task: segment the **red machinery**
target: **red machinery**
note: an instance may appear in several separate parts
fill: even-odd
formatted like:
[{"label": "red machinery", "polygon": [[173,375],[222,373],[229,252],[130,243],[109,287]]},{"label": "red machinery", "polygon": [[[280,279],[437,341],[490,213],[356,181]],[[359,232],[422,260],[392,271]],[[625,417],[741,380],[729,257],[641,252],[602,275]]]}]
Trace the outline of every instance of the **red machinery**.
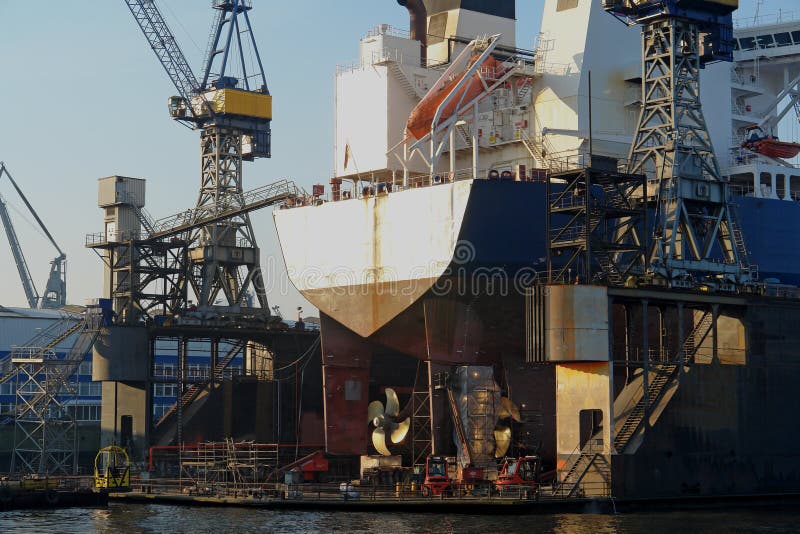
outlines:
[{"label": "red machinery", "polygon": [[541,482],[541,460],[539,456],[532,455],[513,458],[506,458],[504,462],[495,484],[496,489],[501,493],[523,491],[528,492],[532,491],[536,493]]},{"label": "red machinery", "polygon": [[452,482],[448,475],[448,467],[446,459],[440,456],[429,456],[426,461],[425,480],[422,487],[422,493],[424,497],[433,496],[438,496],[452,490]]}]

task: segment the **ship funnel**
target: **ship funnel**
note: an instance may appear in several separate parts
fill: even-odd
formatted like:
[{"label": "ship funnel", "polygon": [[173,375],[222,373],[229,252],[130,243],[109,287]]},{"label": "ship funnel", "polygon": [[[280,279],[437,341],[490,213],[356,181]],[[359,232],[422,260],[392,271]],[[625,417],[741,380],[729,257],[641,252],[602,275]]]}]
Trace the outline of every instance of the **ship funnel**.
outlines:
[{"label": "ship funnel", "polygon": [[419,41],[421,45],[421,65],[427,65],[427,10],[422,0],[397,0],[398,4],[408,9],[410,21],[410,39]]}]

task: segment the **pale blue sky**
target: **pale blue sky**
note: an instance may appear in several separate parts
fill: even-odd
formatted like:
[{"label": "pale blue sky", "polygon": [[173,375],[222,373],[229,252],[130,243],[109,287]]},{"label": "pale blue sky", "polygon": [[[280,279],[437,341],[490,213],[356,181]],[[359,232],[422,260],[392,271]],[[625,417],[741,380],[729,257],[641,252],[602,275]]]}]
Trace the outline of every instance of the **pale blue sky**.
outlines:
[{"label": "pale blue sky", "polygon": [[[199,135],[170,121],[165,102],[175,91],[122,0],[41,0],[37,2],[0,0],[0,155],[67,254],[69,302],[80,303],[101,293],[102,262],[83,246],[85,234],[102,230],[101,212],[96,205],[97,178],[116,174],[147,178],[147,209],[157,218],[194,206],[199,180]],[[337,64],[350,62],[358,56],[358,39],[376,24],[387,23],[407,29],[407,12],[393,0],[287,1],[253,0],[252,19],[274,101],[273,158],[245,165],[246,190],[287,176],[308,189],[314,183],[327,183],[333,164],[333,74]],[[210,0],[157,0],[196,72],[206,43],[212,15]],[[23,206],[3,178],[0,192],[12,206],[12,215],[36,285],[42,291],[54,250],[14,209]],[[24,306],[26,301],[4,236],[0,240],[0,305]],[[539,27],[542,0],[517,0],[518,47],[531,49]],[[278,256],[278,271],[283,272],[273,221],[267,209],[252,215],[263,256]],[[284,283],[276,283],[269,300],[286,311],[307,303]],[[800,8],[795,0],[765,0],[762,14]],[[742,15],[752,16],[757,0],[742,0]],[[319,231],[337,233],[337,229],[326,228]]]}]

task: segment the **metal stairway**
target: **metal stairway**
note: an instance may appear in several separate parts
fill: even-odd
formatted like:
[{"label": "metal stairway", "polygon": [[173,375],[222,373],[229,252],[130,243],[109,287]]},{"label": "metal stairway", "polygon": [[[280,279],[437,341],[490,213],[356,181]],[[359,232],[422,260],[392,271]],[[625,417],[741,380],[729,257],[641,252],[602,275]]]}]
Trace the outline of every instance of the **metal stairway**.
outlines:
[{"label": "metal stairway", "polygon": [[154,221],[147,211],[143,208],[135,204],[131,204],[138,219],[144,228],[147,233],[147,235],[151,235],[155,232],[154,227]]},{"label": "metal stairway", "polygon": [[465,144],[465,149],[473,149],[472,137],[464,124],[459,124],[457,123],[455,127]]},{"label": "metal stairway", "polygon": [[154,425],[155,443],[162,445],[169,445],[178,435],[178,427],[183,425],[198,413],[209,397],[212,390],[222,382],[224,371],[241,352],[246,345],[246,341],[240,340],[233,344],[228,352],[217,364],[208,378],[202,381],[191,384],[186,390],[181,397]]},{"label": "metal stairway", "polygon": [[661,399],[668,386],[675,381],[680,370],[680,365],[693,363],[694,357],[697,351],[710,332],[713,320],[713,313],[706,311],[701,319],[695,326],[685,340],[682,346],[682,362],[678,364],[659,365],[655,370],[655,376],[648,384],[648,395],[646,399],[642,396],[629,414],[619,430],[615,432],[614,443],[616,451],[620,453],[624,451],[631,439],[639,429],[645,420],[645,412],[651,410]]},{"label": "metal stairway", "polygon": [[4,358],[0,360],[0,385],[14,376],[15,372],[12,363],[13,359],[22,357],[31,358],[40,358],[52,353],[56,347],[84,326],[84,322],[68,315],[39,332],[22,346],[16,347]]},{"label": "metal stairway", "polygon": [[427,91],[420,93],[411,81],[410,81],[398,62],[393,60],[387,60],[386,64],[393,75],[409,98],[413,101],[416,102],[422,99]]},{"label": "metal stairway", "polygon": [[523,83],[519,88],[517,92],[517,100],[522,103],[526,97],[530,94],[532,88],[533,82],[532,78],[528,77],[525,77]]},{"label": "metal stairway", "polygon": [[619,286],[624,285],[625,280],[617,266],[612,260],[607,251],[594,251],[593,253],[594,257],[600,265],[603,271],[604,276],[606,277],[610,285]]},{"label": "metal stairway", "polygon": [[543,146],[543,143],[537,143],[530,137],[525,129],[518,129],[520,140],[528,151],[531,156],[534,160],[539,161],[547,165],[547,154]]},{"label": "metal stairway", "polygon": [[[241,351],[244,347],[246,342],[241,340],[234,344],[224,358],[219,361],[215,367],[211,376],[204,381],[194,383],[189,386],[181,397],[180,402],[182,409],[188,407],[198,396],[204,389],[212,383],[217,384],[222,381],[224,371]],[[156,428],[160,427],[177,411],[178,403],[176,402],[162,417],[156,424]]]},{"label": "metal stairway", "polygon": [[568,498],[585,491],[581,484],[592,466],[602,479],[604,485],[599,492],[591,492],[606,495],[610,494],[611,466],[602,451],[602,439],[592,438],[582,448],[573,453],[574,460],[566,462],[571,466],[555,490],[555,494],[562,498]]},{"label": "metal stairway", "polygon": [[[41,393],[29,399],[23,408],[17,411],[17,416],[22,418],[28,411],[36,410],[39,403],[47,401],[49,397],[57,395],[65,381],[77,372],[79,366],[84,360],[86,354],[91,348],[99,333],[99,329],[91,327],[86,322],[81,322],[69,330],[73,332],[78,332],[78,337],[63,359],[58,360],[59,364],[55,372],[50,374],[46,392]],[[48,359],[44,352],[39,352],[38,356],[20,355],[13,357],[15,363],[19,364],[27,359],[33,360]]]},{"label": "metal stairway", "polygon": [[[756,280],[758,276],[758,270],[756,266],[751,263],[748,251],[744,241],[744,237],[738,222],[738,215],[733,204],[729,203],[729,211],[731,240],[736,248],[738,257],[743,271],[749,275],[751,280]],[[724,228],[724,224],[720,229],[722,231]]]}]

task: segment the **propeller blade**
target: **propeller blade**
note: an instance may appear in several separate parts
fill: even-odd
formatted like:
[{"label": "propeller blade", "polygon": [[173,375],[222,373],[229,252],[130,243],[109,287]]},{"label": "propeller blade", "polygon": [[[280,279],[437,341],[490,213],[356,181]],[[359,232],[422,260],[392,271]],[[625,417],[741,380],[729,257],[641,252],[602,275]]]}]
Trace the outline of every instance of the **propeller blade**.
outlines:
[{"label": "propeller blade", "polygon": [[395,444],[401,443],[405,438],[410,428],[411,422],[410,417],[405,420],[399,423],[397,428],[392,431],[391,436],[391,442]]},{"label": "propeller blade", "polygon": [[395,391],[391,388],[386,388],[385,391],[387,399],[385,412],[387,415],[396,416],[399,414],[399,400]]},{"label": "propeller blade", "polygon": [[498,419],[505,419],[511,417],[511,413],[508,407],[508,399],[505,397],[501,397],[501,404],[498,411],[497,415]]},{"label": "propeller blade", "polygon": [[385,431],[381,428],[376,428],[372,434],[372,441],[375,448],[381,455],[388,456],[392,456],[386,445],[386,439]]},{"label": "propeller blade", "polygon": [[384,414],[384,410],[383,405],[380,401],[372,401],[368,406],[368,424],[373,422],[375,418]]},{"label": "propeller blade", "polygon": [[509,450],[511,443],[511,429],[508,427],[499,427],[493,431],[496,444],[495,454],[495,458],[503,458]]},{"label": "propeller blade", "polygon": [[501,397],[501,406],[498,415],[498,419],[505,419],[511,417],[514,421],[518,422],[522,422],[521,417],[520,411],[516,404],[512,402],[509,398]]}]

